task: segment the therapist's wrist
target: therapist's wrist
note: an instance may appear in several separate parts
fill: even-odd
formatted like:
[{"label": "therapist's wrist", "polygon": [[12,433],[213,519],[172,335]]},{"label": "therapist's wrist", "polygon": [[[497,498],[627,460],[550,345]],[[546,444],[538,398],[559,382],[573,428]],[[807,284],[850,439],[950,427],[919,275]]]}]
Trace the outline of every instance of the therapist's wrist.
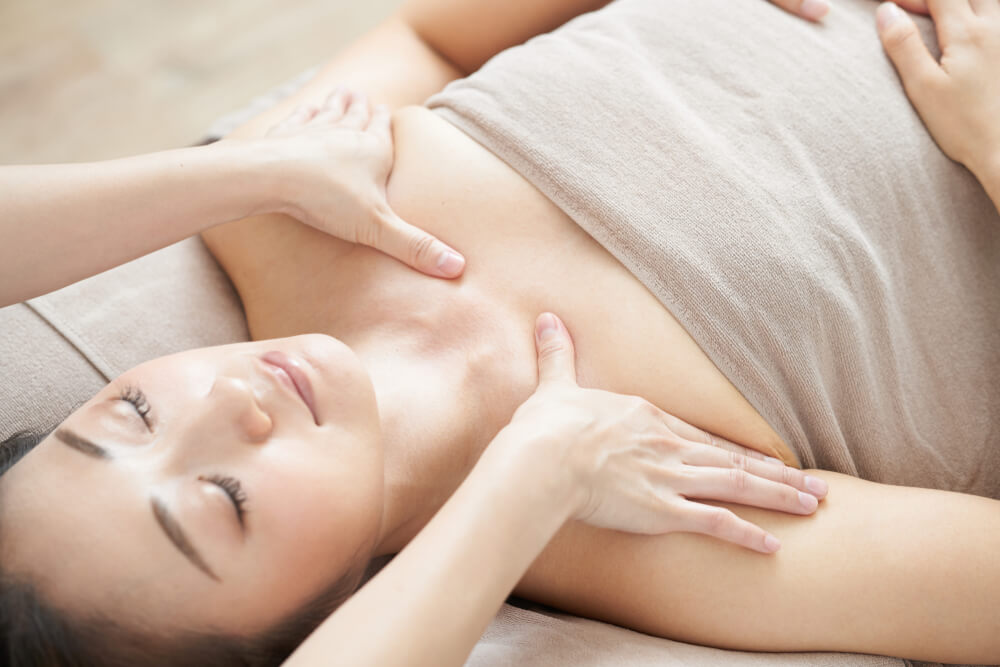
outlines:
[{"label": "therapist's wrist", "polygon": [[563,525],[586,503],[584,492],[566,459],[569,449],[549,434],[540,430],[524,428],[519,424],[510,424],[499,432],[486,449],[472,473],[490,480],[486,484],[494,486],[498,493],[514,493],[536,516],[541,524]]},{"label": "therapist's wrist", "polygon": [[282,212],[286,209],[290,193],[294,191],[295,180],[288,156],[284,155],[280,145],[261,139],[224,139],[204,147],[203,150],[211,152],[217,183],[221,196],[229,202],[230,214],[219,223],[270,213]]}]

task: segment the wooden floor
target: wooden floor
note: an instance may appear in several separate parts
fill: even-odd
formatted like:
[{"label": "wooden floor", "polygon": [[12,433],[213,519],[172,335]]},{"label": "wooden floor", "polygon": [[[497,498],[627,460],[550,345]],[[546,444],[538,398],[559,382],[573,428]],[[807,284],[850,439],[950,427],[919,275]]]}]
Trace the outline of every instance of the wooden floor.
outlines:
[{"label": "wooden floor", "polygon": [[96,160],[194,143],[214,119],[249,102],[252,97],[334,54],[341,47],[388,15],[400,0],[4,0],[0,0],[0,164]]}]

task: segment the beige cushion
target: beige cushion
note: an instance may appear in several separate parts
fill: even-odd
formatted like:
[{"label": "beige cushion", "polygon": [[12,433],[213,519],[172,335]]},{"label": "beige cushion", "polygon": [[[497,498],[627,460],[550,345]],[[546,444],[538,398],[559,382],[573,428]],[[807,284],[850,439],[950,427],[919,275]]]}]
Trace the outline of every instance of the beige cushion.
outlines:
[{"label": "beige cushion", "polygon": [[48,431],[114,377],[145,360],[187,349],[247,340],[249,336],[239,300],[229,280],[199,239],[192,238],[147,256],[39,298],[0,310],[0,441],[20,430]]}]

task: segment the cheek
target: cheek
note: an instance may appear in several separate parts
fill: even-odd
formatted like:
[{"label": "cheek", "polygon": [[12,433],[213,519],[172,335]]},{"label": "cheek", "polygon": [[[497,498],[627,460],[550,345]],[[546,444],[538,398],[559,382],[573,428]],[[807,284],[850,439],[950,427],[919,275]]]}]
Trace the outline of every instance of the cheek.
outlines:
[{"label": "cheek", "polygon": [[255,498],[251,498],[262,534],[276,553],[276,558],[292,567],[344,568],[358,550],[370,546],[378,534],[382,518],[384,485],[381,450],[356,443],[347,444],[339,438],[334,442],[323,441],[307,447],[304,443],[269,443],[278,446],[261,459],[255,481]]}]

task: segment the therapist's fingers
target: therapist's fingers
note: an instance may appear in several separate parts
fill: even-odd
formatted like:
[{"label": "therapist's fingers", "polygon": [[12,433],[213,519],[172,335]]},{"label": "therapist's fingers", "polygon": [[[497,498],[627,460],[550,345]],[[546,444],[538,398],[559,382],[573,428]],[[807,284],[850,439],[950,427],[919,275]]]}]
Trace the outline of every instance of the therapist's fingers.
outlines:
[{"label": "therapist's fingers", "polygon": [[928,15],[929,11],[926,0],[897,0],[897,4],[903,9],[909,12]]},{"label": "therapist's fingers", "polygon": [[780,541],[763,529],[737,516],[728,509],[699,503],[682,501],[682,505],[678,508],[677,513],[680,519],[681,530],[706,535],[727,541],[763,553],[775,553],[780,547]]},{"label": "therapist's fingers", "polygon": [[346,127],[358,130],[365,130],[369,122],[370,116],[369,101],[367,95],[360,91],[355,91],[352,95],[348,106],[340,122]]},{"label": "therapist's fingers", "polygon": [[556,383],[558,382],[576,384],[575,349],[571,336],[560,318],[551,313],[543,313],[536,318],[535,331],[536,346],[538,358],[538,369],[539,385]]},{"label": "therapist's fingers", "polygon": [[828,485],[824,480],[808,475],[801,470],[789,466],[772,464],[744,456],[738,453],[710,447],[694,445],[684,451],[681,457],[682,462],[691,466],[713,467],[720,469],[743,470],[754,476],[788,486],[797,490],[807,492],[819,498],[825,497],[828,492]]},{"label": "therapist's fingers", "polygon": [[664,413],[663,419],[669,429],[679,436],[692,442],[705,444],[726,451],[740,454],[746,457],[768,462],[777,465],[785,465],[782,461],[773,457],[767,456],[760,452],[743,446],[703,430],[673,415]]},{"label": "therapist's fingers", "polygon": [[372,228],[374,238],[365,241],[366,244],[396,259],[421,272],[434,277],[455,278],[462,274],[466,265],[462,255],[427,232],[406,222],[390,210],[380,213],[381,218]]},{"label": "therapist's fingers", "polygon": [[[829,0],[769,0],[774,4],[791,13],[811,21],[818,22],[825,18],[831,12],[831,5]],[[927,0],[899,0],[900,6],[909,11],[924,14],[928,13]]]},{"label": "therapist's fingers", "polygon": [[829,13],[831,6],[828,0],[771,0],[772,3],[794,14],[811,21],[820,21]]},{"label": "therapist's fingers", "polygon": [[812,513],[817,509],[819,501],[814,495],[800,491],[788,485],[758,477],[740,468],[729,468],[697,467],[693,466],[686,469],[684,477],[675,483],[676,491],[686,498],[727,502],[802,515]]},{"label": "therapist's fingers", "polygon": [[956,38],[960,40],[966,37],[967,27],[976,14],[968,0],[927,0],[930,15],[933,18],[941,51],[945,53]]},{"label": "therapist's fingers", "polygon": [[996,15],[1000,14],[1000,2],[997,0],[970,0],[970,3],[974,12],[978,15]]},{"label": "therapist's fingers", "polygon": [[[940,67],[929,51],[912,19],[893,2],[885,2],[877,10],[877,26],[884,49],[896,68],[907,94],[918,108],[928,90],[942,75]],[[948,0],[953,2],[958,1],[967,2],[967,0]]]},{"label": "therapist's fingers", "polygon": [[339,120],[344,116],[353,97],[352,92],[343,85],[338,85],[328,96],[321,106],[317,115],[317,119],[324,122],[334,122]]}]

